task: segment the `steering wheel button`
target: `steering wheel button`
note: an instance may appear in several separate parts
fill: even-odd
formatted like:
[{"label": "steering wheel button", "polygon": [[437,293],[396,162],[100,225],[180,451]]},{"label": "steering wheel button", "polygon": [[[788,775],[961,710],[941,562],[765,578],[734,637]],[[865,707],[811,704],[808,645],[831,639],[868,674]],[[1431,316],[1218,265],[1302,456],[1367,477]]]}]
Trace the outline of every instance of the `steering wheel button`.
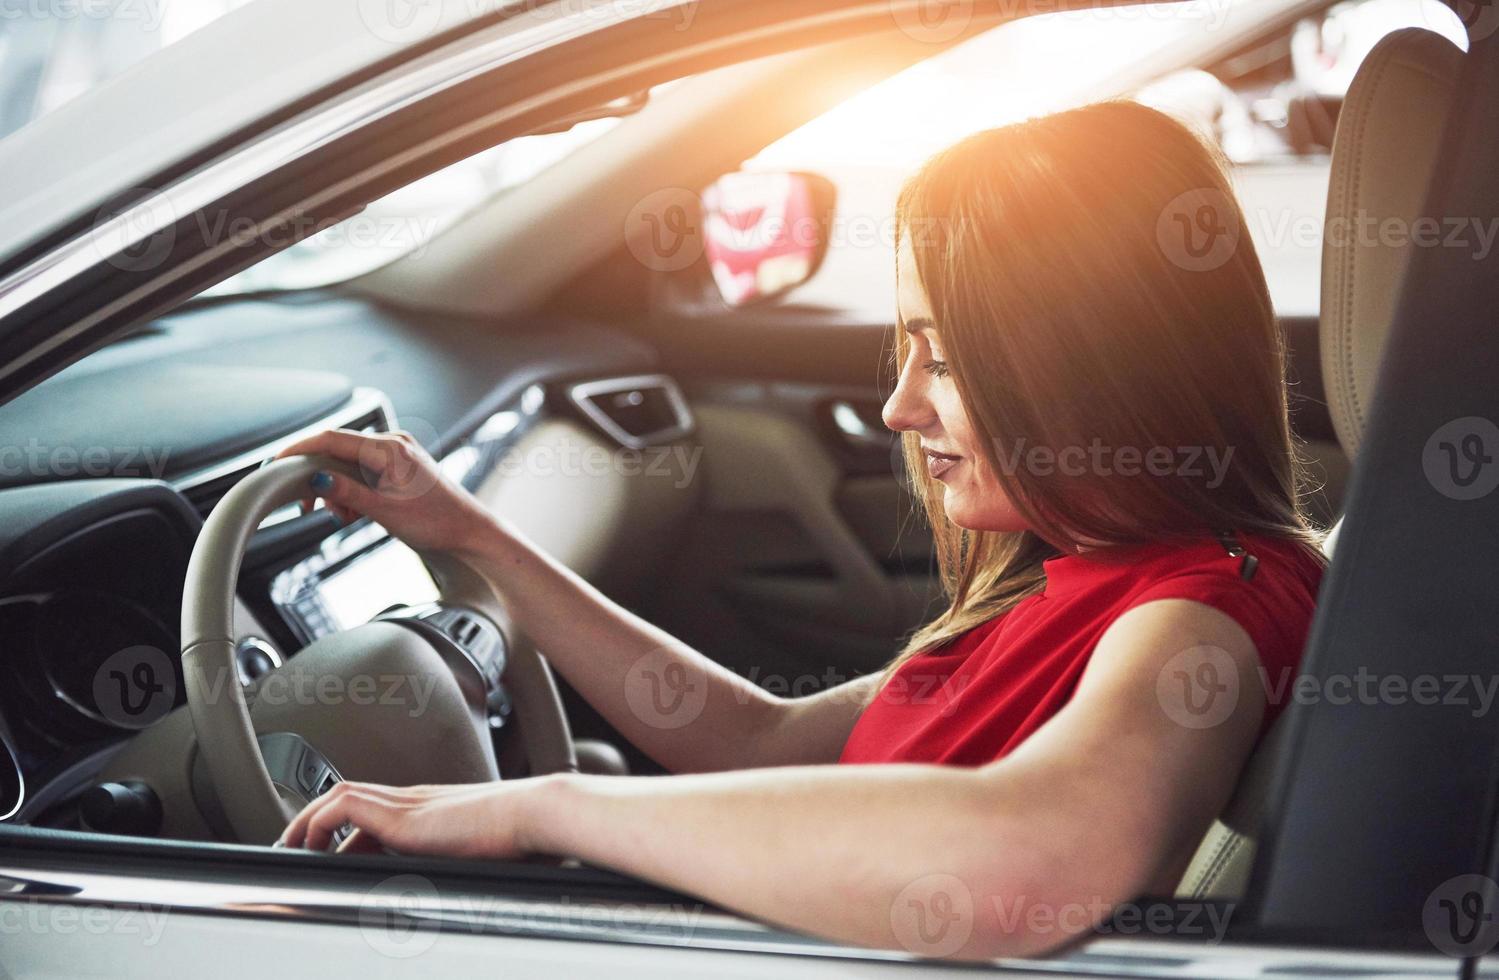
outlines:
[{"label": "steering wheel button", "polygon": [[307,751],[303,756],[298,771],[298,780],[304,790],[311,792],[316,788],[325,771],[326,767],[322,760],[313,752]]}]

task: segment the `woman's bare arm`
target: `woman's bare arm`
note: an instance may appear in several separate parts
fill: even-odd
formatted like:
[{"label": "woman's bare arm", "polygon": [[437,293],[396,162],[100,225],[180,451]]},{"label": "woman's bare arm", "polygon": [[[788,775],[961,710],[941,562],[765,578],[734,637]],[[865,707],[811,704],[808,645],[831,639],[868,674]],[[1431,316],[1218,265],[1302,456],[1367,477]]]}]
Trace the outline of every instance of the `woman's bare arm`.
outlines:
[{"label": "woman's bare arm", "polygon": [[453,551],[492,583],[518,627],[537,643],[552,665],[626,738],[673,773],[834,762],[873,688],[874,678],[858,679],[807,698],[787,699],[772,695],[618,605],[506,525],[465,491],[443,479],[431,458],[405,433],[370,435],[334,429],[285,448],[279,455],[323,454],[359,467],[378,481],[373,488],[334,474],[325,487],[308,487],[308,497],[322,497],[344,519],[369,516],[417,549]]},{"label": "woman's bare arm", "polygon": [[494,586],[517,623],[536,640],[551,663],[612,725],[640,749],[676,773],[834,762],[878,678],[860,678],[806,698],[788,699],[772,695],[608,599],[587,582],[514,532],[495,522],[464,557]]},{"label": "woman's bare arm", "polygon": [[[979,769],[922,765],[812,766],[646,779],[564,776],[478,787],[389,788],[345,783],[297,817],[284,838],[289,845],[323,848],[345,820],[359,828],[348,847],[384,845],[409,852],[508,857],[535,851],[569,854],[676,888],[748,915],[833,939],[936,956],[975,958],[1034,954],[1062,945],[1143,892],[1169,892],[1201,834],[1226,802],[1258,730],[1265,704],[1253,642],[1231,618],[1213,608],[1183,600],[1162,600],[1132,609],[1106,631],[1071,702],[1006,759]],[[1197,668],[1181,656],[1220,650],[1238,676],[1235,696],[1219,723],[1203,728],[1158,678]]]}]

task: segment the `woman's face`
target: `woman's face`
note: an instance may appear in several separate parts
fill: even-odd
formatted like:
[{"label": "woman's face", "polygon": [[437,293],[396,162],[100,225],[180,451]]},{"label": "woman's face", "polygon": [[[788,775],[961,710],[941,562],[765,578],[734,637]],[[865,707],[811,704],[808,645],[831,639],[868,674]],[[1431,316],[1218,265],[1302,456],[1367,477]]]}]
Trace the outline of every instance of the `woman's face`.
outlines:
[{"label": "woman's face", "polygon": [[1023,531],[1027,525],[1001,488],[984,452],[945,362],[941,337],[934,326],[931,306],[918,275],[909,236],[902,236],[897,256],[898,304],[900,319],[911,340],[906,360],[899,367],[898,384],[883,408],[883,420],[891,430],[918,434],[930,475],[944,486],[943,508],[949,521],[970,530]]}]

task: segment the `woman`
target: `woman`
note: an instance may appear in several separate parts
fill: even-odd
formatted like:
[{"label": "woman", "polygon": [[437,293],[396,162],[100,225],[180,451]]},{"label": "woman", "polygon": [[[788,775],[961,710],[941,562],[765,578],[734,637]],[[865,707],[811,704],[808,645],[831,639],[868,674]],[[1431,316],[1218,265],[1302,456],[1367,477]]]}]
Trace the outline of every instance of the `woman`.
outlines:
[{"label": "woman", "polygon": [[[1322,563],[1298,500],[1298,468],[1288,421],[1282,344],[1251,243],[1186,238],[1242,224],[1220,162],[1186,129],[1155,111],[1120,101],[977,134],[932,158],[899,195],[897,383],[883,414],[899,432],[934,530],[951,606],[917,633],[888,670],[806,698],[775,698],[612,603],[449,483],[409,437],[327,432],[285,450],[385,466],[375,488],[320,473],[311,489],[345,519],[366,514],[417,548],[456,551],[491,581],[522,630],[545,638],[548,659],[619,731],[677,775],[652,779],[564,775],[478,786],[398,788],[345,783],[296,817],[281,843],[321,850],[346,820],[358,829],[346,846],[481,857],[562,853],[658,882],[753,916],[844,941],[968,959],[1051,950],[1139,894],[1170,894],[1269,720],[1305,640]],[[685,677],[706,695],[690,723],[667,728],[634,711],[643,661]],[[402,494],[396,471],[436,490]]]}]

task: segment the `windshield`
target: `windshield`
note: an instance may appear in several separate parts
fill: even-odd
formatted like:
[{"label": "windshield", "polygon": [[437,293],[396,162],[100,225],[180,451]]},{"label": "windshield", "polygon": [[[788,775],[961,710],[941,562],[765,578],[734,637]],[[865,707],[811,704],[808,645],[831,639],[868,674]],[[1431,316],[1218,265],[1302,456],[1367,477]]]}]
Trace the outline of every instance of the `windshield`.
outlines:
[{"label": "windshield", "polygon": [[63,105],[250,0],[77,0],[49,3],[38,0],[11,0],[0,5],[0,139]]},{"label": "windshield", "polygon": [[[495,194],[523,182],[618,123],[617,117],[585,121],[566,131],[518,138],[463,160],[371,203],[364,211],[331,227],[307,229],[316,233],[209,290],[208,295],[309,288],[346,280],[425,249],[432,238]],[[68,0],[54,4],[37,0],[0,0],[0,141],[252,0]]]},{"label": "windshield", "polygon": [[498,192],[524,182],[584,144],[591,141],[621,122],[617,117],[585,121],[564,132],[519,137],[465,159],[371,202],[362,212],[321,231],[248,268],[204,293],[214,296],[255,291],[305,289],[340,282],[371,271],[406,255],[419,256],[433,238]]}]

